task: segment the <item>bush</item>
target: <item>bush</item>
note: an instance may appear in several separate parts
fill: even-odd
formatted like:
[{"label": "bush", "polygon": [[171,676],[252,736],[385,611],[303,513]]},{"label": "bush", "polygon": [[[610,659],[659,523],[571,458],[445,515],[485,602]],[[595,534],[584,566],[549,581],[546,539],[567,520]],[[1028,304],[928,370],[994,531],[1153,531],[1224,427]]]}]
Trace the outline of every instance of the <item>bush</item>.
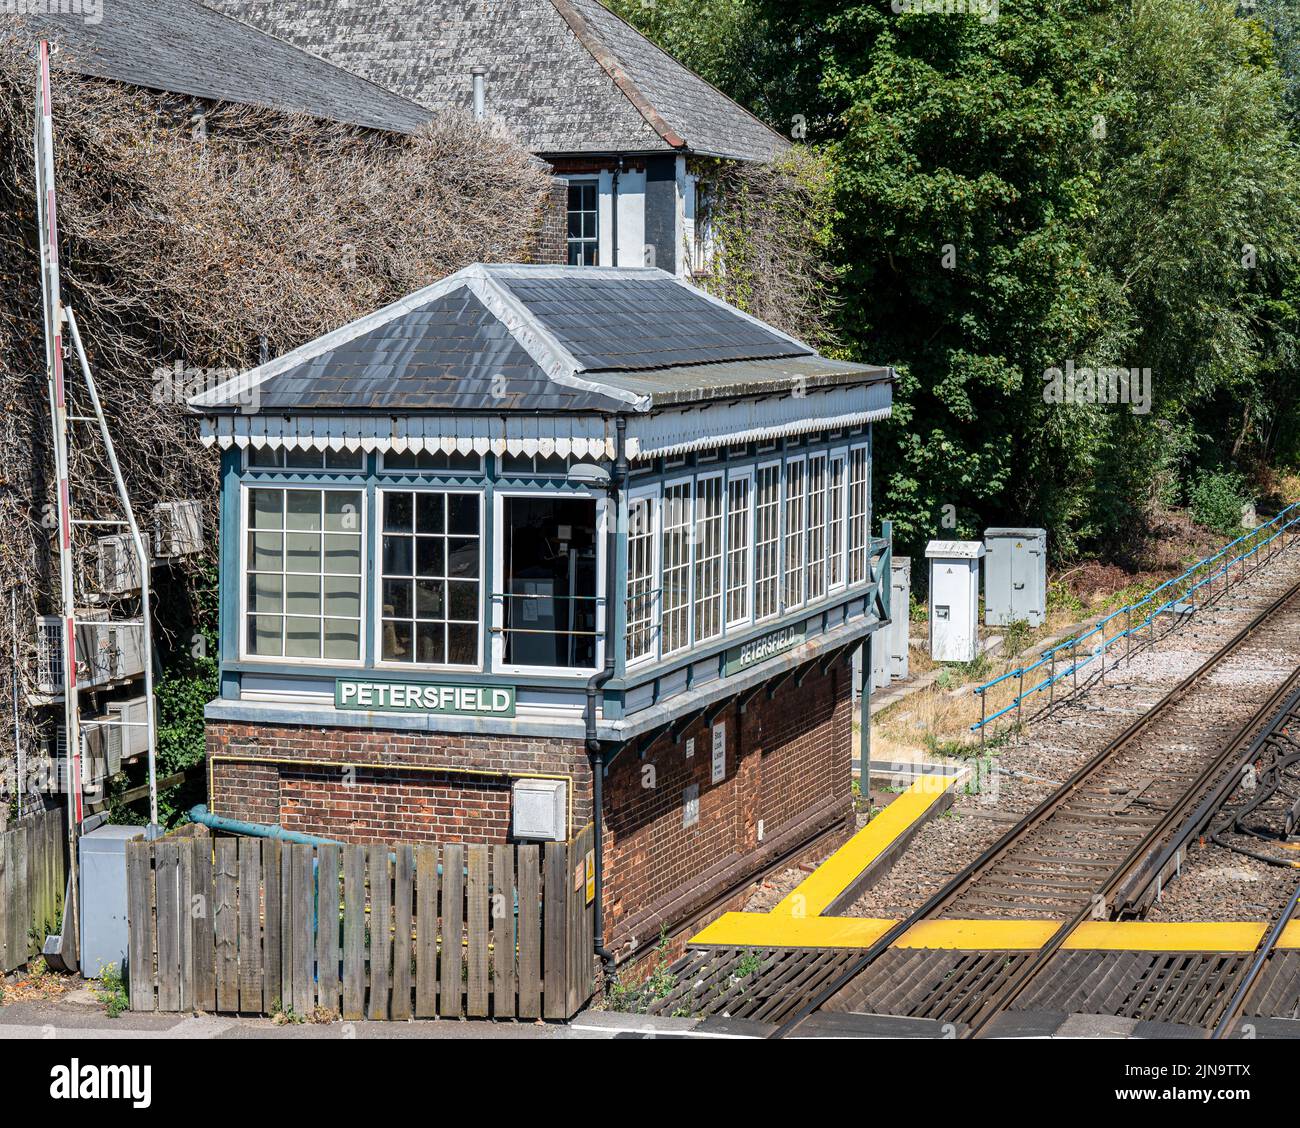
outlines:
[{"label": "bush", "polygon": [[1189,504],[1194,520],[1205,527],[1226,535],[1234,533],[1241,528],[1242,507],[1251,499],[1243,476],[1234,469],[1199,472],[1189,488]]}]

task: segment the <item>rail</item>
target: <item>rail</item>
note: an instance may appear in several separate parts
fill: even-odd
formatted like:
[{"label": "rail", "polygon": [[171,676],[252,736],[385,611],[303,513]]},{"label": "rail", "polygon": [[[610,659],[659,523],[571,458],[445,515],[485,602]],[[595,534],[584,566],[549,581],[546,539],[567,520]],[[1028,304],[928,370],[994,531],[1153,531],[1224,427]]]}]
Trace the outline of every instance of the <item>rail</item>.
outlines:
[{"label": "rail", "polygon": [[[1248,568],[1259,567],[1261,550],[1268,548],[1268,561],[1286,546],[1286,533],[1300,523],[1300,502],[1288,506],[1266,523],[1227,544],[1213,554],[1198,561],[1178,576],[1165,581],[1141,598],[1106,615],[1093,626],[1054,645],[1029,664],[1012,669],[972,689],[981,701],[981,720],[970,726],[970,732],[979,732],[982,745],[989,727],[1014,711],[1019,722],[1024,703],[1039,693],[1049,692],[1049,703],[1054,701],[1056,685],[1070,678],[1073,690],[1077,690],[1079,673],[1100,659],[1103,677],[1107,652],[1118,643],[1124,643],[1125,659],[1131,657],[1134,637],[1148,630],[1148,641],[1152,640],[1160,615],[1173,616],[1172,629],[1243,578]],[[988,692],[1013,679],[1018,679],[1017,692],[1010,702],[990,714],[988,710]],[[1049,674],[1026,689],[1023,682],[1046,667]],[[1099,634],[1102,638],[1080,659],[1078,648]],[[1123,628],[1107,638],[1107,628],[1122,616],[1126,620]],[[1071,660],[1069,665],[1057,671],[1057,656],[1064,651]],[[1232,573],[1233,565],[1240,565],[1235,580]],[[1135,623],[1134,618],[1145,610],[1145,616]]]}]

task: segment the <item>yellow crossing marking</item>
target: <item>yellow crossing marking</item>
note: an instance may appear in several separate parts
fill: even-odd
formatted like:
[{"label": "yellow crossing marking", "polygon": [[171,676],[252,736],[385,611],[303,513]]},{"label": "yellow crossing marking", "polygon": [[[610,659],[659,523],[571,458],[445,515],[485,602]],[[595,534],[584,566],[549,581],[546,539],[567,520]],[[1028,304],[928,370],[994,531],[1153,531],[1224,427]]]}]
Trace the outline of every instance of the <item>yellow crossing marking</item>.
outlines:
[{"label": "yellow crossing marking", "polygon": [[956,775],[946,776],[923,775],[905,792],[900,795],[826,860],[771,911],[776,915],[817,917],[872,863],[935,804],[960,777]]},{"label": "yellow crossing marking", "polygon": [[[869,948],[897,922],[888,919],[822,916],[823,911],[873,862],[928,811],[960,776],[923,776],[834,853],[768,913],[728,912],[691,938],[694,945],[811,948]],[[1255,951],[1268,926],[1255,922],[1129,922],[1085,921],[1063,945],[1065,950],[1088,950],[1248,952]],[[918,923],[892,945],[899,948],[986,951],[1030,951],[1043,947],[1061,924],[1051,920],[937,919]],[[1300,950],[1300,920],[1287,926],[1278,947]]]}]

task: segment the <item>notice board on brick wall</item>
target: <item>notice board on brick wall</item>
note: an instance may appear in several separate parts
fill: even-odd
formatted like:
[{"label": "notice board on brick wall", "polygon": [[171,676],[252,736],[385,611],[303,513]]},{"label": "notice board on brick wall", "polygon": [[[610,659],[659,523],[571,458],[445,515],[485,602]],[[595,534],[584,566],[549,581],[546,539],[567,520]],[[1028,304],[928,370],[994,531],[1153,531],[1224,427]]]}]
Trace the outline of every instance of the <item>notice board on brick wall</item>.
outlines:
[{"label": "notice board on brick wall", "polygon": [[724,721],[713,726],[712,735],[712,770],[711,783],[716,784],[721,782],[725,779],[726,771],[726,726]]}]

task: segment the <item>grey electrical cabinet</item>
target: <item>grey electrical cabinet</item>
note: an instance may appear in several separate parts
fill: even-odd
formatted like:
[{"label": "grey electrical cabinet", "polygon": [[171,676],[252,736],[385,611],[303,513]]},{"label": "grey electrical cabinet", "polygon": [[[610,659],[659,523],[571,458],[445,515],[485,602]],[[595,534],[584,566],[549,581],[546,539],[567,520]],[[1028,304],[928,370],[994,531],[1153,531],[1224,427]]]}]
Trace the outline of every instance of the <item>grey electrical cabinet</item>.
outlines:
[{"label": "grey electrical cabinet", "polygon": [[82,970],[87,978],[101,978],[104,969],[111,966],[120,971],[128,952],[126,843],[144,838],[145,827],[108,824],[82,836],[79,841]]},{"label": "grey electrical cabinet", "polygon": [[889,687],[891,679],[891,661],[890,657],[891,631],[886,628],[877,631],[871,635],[871,650],[872,669],[871,686],[873,691]]},{"label": "grey electrical cabinet", "polygon": [[992,528],[985,530],[986,555],[984,569],[985,622],[987,626],[1004,625],[1024,620],[1032,627],[1039,627],[1046,618],[1046,532],[1042,529],[1018,528]]},{"label": "grey electrical cabinet", "polygon": [[890,671],[892,678],[903,680],[909,677],[910,586],[911,560],[906,557],[896,557],[892,559],[891,576],[891,627],[889,631]]},{"label": "grey electrical cabinet", "polygon": [[932,659],[936,662],[972,662],[979,652],[978,614],[980,560],[986,553],[982,542],[932,541],[927,546],[926,555],[930,565],[929,602],[929,634]]}]

